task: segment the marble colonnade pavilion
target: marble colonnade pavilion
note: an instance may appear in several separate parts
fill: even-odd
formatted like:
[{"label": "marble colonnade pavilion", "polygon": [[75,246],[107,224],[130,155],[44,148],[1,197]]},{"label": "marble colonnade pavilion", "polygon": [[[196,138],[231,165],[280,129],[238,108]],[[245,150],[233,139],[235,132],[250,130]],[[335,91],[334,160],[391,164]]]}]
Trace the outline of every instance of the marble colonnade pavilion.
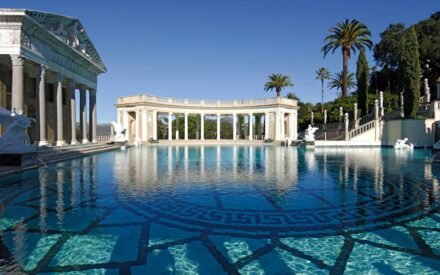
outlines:
[{"label": "marble colonnade pavilion", "polygon": [[[288,138],[292,140],[297,140],[297,101],[281,97],[261,99],[233,100],[203,100],[168,98],[149,95],[136,95],[118,98],[116,106],[118,123],[122,124],[127,131],[127,135],[131,143],[135,142],[144,143],[151,139],[184,140],[194,139],[205,140],[205,122],[208,116],[215,122],[215,132],[211,139],[219,140],[224,139],[221,127],[222,122],[229,121],[232,127],[232,135],[227,138],[231,140],[246,139],[246,140],[267,139],[282,141]],[[190,137],[189,130],[189,116],[196,116],[198,127],[196,131],[197,135]],[[158,126],[161,122],[165,124],[167,135],[160,137],[158,133]],[[160,121],[159,114],[165,119]],[[177,125],[180,119],[180,127]],[[239,117],[242,119],[240,124]],[[243,123],[246,119],[247,123]]]},{"label": "marble colonnade pavilion", "polygon": [[[96,131],[97,123],[96,104],[97,76],[107,70],[80,21],[76,18],[30,10],[6,9],[0,9],[0,106],[9,109],[17,108],[21,110],[28,116],[36,118],[37,122],[29,131],[30,139],[38,145],[62,145],[66,143],[85,143],[97,141]],[[80,132],[78,141],[76,137],[76,90],[79,90]],[[88,120],[87,117],[87,90],[89,101]]]}]

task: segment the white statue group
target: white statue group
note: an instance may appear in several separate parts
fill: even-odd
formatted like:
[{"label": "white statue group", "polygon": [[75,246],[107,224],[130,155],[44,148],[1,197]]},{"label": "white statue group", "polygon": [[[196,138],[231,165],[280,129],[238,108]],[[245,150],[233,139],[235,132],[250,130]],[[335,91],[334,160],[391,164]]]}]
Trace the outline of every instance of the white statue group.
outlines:
[{"label": "white statue group", "polygon": [[124,129],[122,125],[113,121],[112,120],[112,125],[113,131],[112,136],[113,134],[112,141],[115,142],[124,142],[124,143],[128,141],[128,139],[126,135],[126,129]]},{"label": "white statue group", "polygon": [[320,128],[314,127],[313,128],[310,124],[307,129],[306,128],[305,133],[304,140],[307,142],[315,141],[315,132]]},{"label": "white statue group", "polygon": [[414,147],[413,143],[407,144],[408,138],[403,138],[405,139],[397,139],[397,140],[394,146],[395,149],[413,149]]},{"label": "white statue group", "polygon": [[0,123],[5,129],[3,133],[0,138],[0,153],[19,153],[17,154],[36,152],[36,147],[31,144],[29,137],[27,133],[27,129],[31,127],[32,122],[35,122],[36,120],[23,115],[22,111],[15,108],[11,111],[4,108],[0,108]]}]

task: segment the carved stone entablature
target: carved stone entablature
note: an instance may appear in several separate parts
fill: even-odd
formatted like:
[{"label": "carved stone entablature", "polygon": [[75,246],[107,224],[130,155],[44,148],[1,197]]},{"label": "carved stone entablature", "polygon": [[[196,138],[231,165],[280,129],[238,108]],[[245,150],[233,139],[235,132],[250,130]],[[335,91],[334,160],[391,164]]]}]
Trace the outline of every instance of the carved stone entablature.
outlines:
[{"label": "carved stone entablature", "polygon": [[36,11],[28,10],[0,9],[0,44],[16,44],[30,51],[32,55],[55,63],[61,66],[65,66],[70,70],[88,79],[96,79],[96,75],[108,71],[90,40],[80,21],[75,18],[53,14]]}]

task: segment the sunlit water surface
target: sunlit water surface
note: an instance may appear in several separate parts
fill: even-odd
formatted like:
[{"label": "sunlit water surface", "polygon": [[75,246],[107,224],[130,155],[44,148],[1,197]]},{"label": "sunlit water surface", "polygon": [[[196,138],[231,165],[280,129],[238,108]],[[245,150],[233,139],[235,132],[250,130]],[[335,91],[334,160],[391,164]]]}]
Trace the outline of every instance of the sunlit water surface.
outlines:
[{"label": "sunlit water surface", "polygon": [[348,274],[375,273],[439,274],[440,270],[440,185],[440,165],[430,163],[430,150],[396,151],[392,149],[321,149],[309,150],[271,146],[155,146],[105,153],[61,163],[0,179],[0,272],[63,272],[74,271],[86,274],[116,274],[121,273],[144,274],[172,273],[201,274],[237,273],[250,274],[281,274],[301,272],[311,274],[344,273]]}]

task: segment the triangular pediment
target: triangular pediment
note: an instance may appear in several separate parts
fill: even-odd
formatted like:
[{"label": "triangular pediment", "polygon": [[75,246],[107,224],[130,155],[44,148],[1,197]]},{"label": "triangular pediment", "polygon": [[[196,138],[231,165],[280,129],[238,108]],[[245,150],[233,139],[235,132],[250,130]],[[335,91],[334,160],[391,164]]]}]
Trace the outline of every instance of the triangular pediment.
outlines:
[{"label": "triangular pediment", "polygon": [[79,19],[66,16],[30,10],[25,10],[26,14],[48,30],[48,31],[52,33],[92,62],[104,72],[107,70],[99,55],[87,34]]}]

